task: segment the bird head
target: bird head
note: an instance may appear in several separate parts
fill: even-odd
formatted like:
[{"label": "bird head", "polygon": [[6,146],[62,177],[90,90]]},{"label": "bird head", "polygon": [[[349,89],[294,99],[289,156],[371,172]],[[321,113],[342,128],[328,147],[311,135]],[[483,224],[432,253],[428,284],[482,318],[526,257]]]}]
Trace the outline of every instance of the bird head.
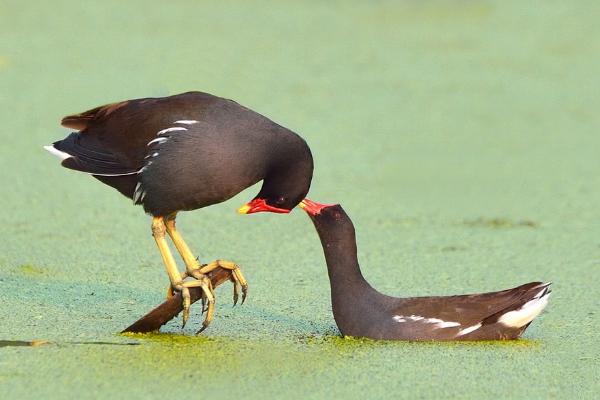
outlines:
[{"label": "bird head", "polygon": [[334,243],[343,244],[347,246],[355,245],[355,233],[353,223],[340,204],[321,204],[305,198],[299,205],[307,214],[312,221],[320,237],[328,243]]},{"label": "bird head", "polygon": [[276,176],[270,176],[266,178],[260,191],[253,200],[238,209],[239,214],[248,214],[260,212],[269,212],[273,213],[286,214],[296,207],[305,197],[309,190],[312,174],[312,169],[301,173],[287,173]]},{"label": "bird head", "polygon": [[[263,182],[261,189],[254,199],[238,209],[238,213],[247,214],[261,212],[268,212],[286,214],[296,207],[305,197],[309,190],[312,178],[313,167],[313,163],[309,148],[303,140],[300,139],[300,149],[296,148],[291,151],[284,152],[285,159],[281,160],[272,161]],[[282,155],[275,152],[274,154]]]}]

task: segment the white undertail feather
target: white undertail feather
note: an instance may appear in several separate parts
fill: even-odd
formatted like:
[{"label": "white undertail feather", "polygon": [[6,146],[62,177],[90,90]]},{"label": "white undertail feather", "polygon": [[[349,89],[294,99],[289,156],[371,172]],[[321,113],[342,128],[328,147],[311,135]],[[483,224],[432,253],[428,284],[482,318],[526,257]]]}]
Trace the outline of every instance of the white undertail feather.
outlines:
[{"label": "white undertail feather", "polygon": [[[526,325],[535,319],[543,310],[547,306],[550,294],[547,290],[547,284],[534,296],[534,298],[523,305],[523,306],[516,310],[510,311],[500,316],[498,322],[508,327],[515,328],[520,328]],[[469,327],[465,328],[458,332],[457,336],[461,336],[472,332],[482,327],[482,322]]]},{"label": "white undertail feather", "polygon": [[539,315],[547,305],[550,295],[545,286],[534,298],[526,303],[520,308],[516,310],[510,311],[502,315],[497,321],[505,326],[519,328],[529,323]]},{"label": "white undertail feather", "polygon": [[[52,154],[58,157],[62,160],[68,159],[69,158],[73,158],[74,156],[60,150],[59,150],[52,146],[48,145],[49,146],[43,146],[45,150],[49,151]],[[123,176],[135,174],[138,172],[136,171],[116,174],[108,173],[99,173],[84,171],[79,171],[93,175],[100,176]]]},{"label": "white undertail feather", "polygon": [[58,157],[62,160],[73,157],[72,156],[72,155],[57,149],[52,145],[45,145],[47,146],[43,146],[45,150]]}]

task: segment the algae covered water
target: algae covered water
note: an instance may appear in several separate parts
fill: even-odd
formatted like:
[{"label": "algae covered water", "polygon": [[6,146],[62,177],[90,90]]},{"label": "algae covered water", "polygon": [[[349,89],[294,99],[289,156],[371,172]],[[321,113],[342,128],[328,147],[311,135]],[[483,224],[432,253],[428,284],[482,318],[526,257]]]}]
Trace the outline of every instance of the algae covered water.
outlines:
[{"label": "algae covered water", "polygon": [[[185,396],[324,399],[329,398],[593,398],[599,389],[598,284],[600,261],[600,157],[600,110],[598,5],[593,2],[526,4],[519,2],[273,2],[170,3],[120,2],[84,3],[59,1],[49,4],[5,2],[0,6],[0,167],[3,238],[0,247],[0,398],[159,398]],[[553,293],[547,310],[528,329],[523,340],[509,343],[412,343],[380,342],[340,338],[331,315],[326,269],[318,238],[305,214],[239,216],[234,211],[258,192],[255,186],[226,203],[179,216],[179,227],[202,262],[224,257],[241,264],[251,289],[246,305],[231,308],[232,288],[225,284],[217,289],[217,310],[213,324],[201,337],[192,336],[201,321],[197,308],[182,336],[177,319],[160,334],[123,336],[116,333],[161,301],[168,281],[149,231],[150,219],[116,192],[85,175],[66,170],[41,147],[65,136],[59,118],[105,103],[138,97],[167,95],[196,89],[231,98],[300,133],[310,144],[316,161],[311,199],[342,203],[356,224],[360,262],[367,279],[380,291],[399,296],[450,294],[498,290],[534,280],[553,281]]]}]

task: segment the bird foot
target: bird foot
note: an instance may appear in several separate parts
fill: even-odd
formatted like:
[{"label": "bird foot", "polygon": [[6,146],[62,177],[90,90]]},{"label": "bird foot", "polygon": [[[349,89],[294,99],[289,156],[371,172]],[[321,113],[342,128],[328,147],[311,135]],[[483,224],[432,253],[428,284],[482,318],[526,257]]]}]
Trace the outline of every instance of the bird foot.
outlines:
[{"label": "bird foot", "polygon": [[230,261],[222,260],[216,260],[207,264],[203,264],[199,270],[199,273],[206,274],[218,268],[225,269],[230,271],[230,280],[233,284],[233,306],[237,304],[240,294],[241,296],[241,304],[244,304],[248,291],[248,284],[238,265]]},{"label": "bird foot", "polygon": [[[210,280],[206,274],[217,269],[224,269],[229,271],[229,280],[234,284],[233,293],[233,306],[237,304],[241,294],[241,304],[244,304],[248,291],[248,284],[238,265],[230,261],[220,260],[216,260],[210,263],[200,265],[196,268],[188,268],[182,275],[182,280],[176,284],[169,287],[167,294],[167,298],[172,297],[176,291],[181,292],[183,301],[183,329],[189,317],[189,309],[191,302],[189,292],[190,287],[202,287],[202,311],[206,316],[201,329],[196,333],[198,334],[205,330],[211,322],[214,312],[214,306],[215,298],[213,289]],[[189,277],[196,279],[192,281],[184,281]]]},{"label": "bird foot", "polygon": [[197,280],[191,281],[186,281],[182,280],[171,285],[167,296],[173,296],[175,292],[180,292],[182,297],[183,314],[182,329],[184,328],[189,318],[191,302],[191,298],[189,289],[193,287],[200,287],[202,291],[202,305],[203,313],[206,312],[206,316],[203,322],[203,326],[199,332],[207,328],[212,320],[214,312],[215,297],[211,281],[206,275],[198,276]]}]

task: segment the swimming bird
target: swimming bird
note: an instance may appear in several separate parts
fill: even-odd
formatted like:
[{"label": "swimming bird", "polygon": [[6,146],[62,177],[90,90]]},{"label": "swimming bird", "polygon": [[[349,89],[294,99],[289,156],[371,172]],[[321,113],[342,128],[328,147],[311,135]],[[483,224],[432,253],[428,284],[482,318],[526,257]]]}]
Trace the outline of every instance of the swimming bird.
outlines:
[{"label": "swimming bird", "polygon": [[550,295],[550,283],[533,282],[503,291],[467,295],[400,298],[384,295],[373,288],[363,277],[357,258],[357,247],[353,223],[340,205],[324,205],[305,199],[300,205],[310,217],[319,235],[324,252],[330,281],[333,315],[342,335],[380,339],[415,340],[490,340],[517,339],[546,306]]},{"label": "swimming bird", "polygon": [[[234,289],[234,304],[241,289],[245,299],[247,284],[238,266],[230,261],[218,260],[202,265],[193,254],[175,226],[177,212],[197,209],[223,202],[250,186],[262,180],[262,186],[258,194],[238,211],[243,214],[260,212],[289,213],[307,194],[312,180],[313,160],[308,144],[300,136],[265,117],[233,101],[202,92],[190,92],[167,97],[134,99],[101,106],[81,113],[64,117],[61,124],[76,131],[45,149],[62,159],[62,166],[89,174],[128,197],[152,216],[151,230],[163,260],[170,282],[170,296],[175,291],[181,292],[183,305],[183,326],[189,318],[190,298],[189,287],[201,287],[206,305],[206,315],[199,333],[211,323],[214,310],[214,294],[207,273],[219,267],[230,270],[236,282]],[[180,273],[166,240],[168,234],[187,267],[184,273]]]}]

